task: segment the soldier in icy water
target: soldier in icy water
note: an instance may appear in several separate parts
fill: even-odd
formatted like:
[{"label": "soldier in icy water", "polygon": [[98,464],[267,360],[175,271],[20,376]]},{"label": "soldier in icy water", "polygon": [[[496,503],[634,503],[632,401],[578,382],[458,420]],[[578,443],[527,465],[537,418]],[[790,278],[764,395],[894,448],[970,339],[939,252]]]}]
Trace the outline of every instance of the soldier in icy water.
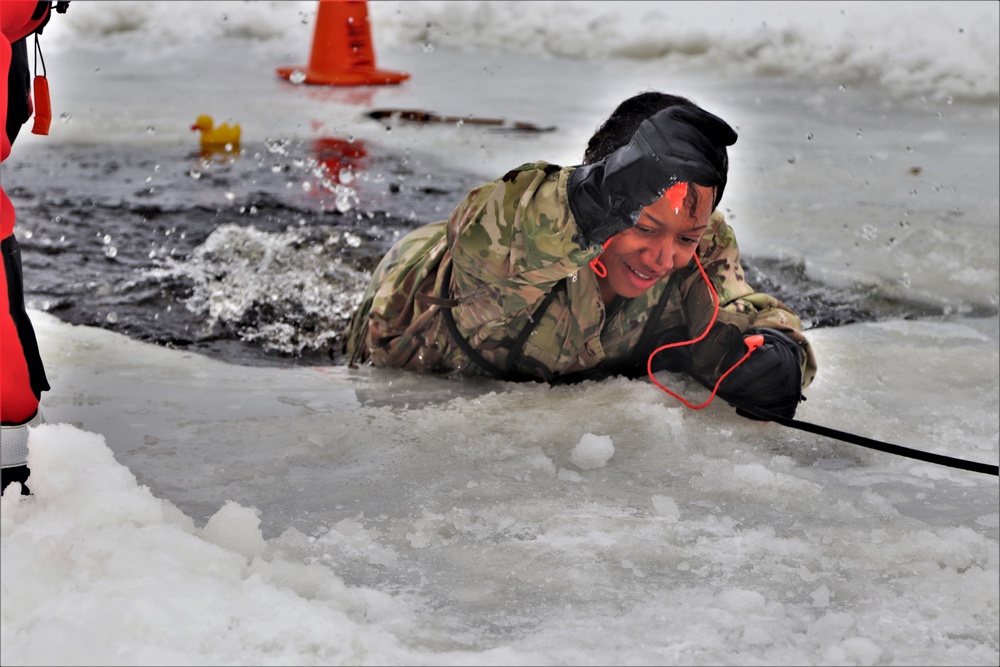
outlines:
[{"label": "soldier in icy water", "polygon": [[527,163],[470,192],[446,221],[425,225],[400,239],[381,261],[347,330],[344,351],[350,362],[433,373],[489,375],[503,380],[566,383],[617,375],[637,377],[663,370],[686,373],[752,418],[791,417],[816,371],[816,360],[797,316],[776,298],[754,290],[745,280],[734,233],[718,209],[729,174],[727,149],[738,137],[726,122],[682,97],[648,91],[624,101],[598,129],[586,148],[583,166],[560,166],[544,162]]}]

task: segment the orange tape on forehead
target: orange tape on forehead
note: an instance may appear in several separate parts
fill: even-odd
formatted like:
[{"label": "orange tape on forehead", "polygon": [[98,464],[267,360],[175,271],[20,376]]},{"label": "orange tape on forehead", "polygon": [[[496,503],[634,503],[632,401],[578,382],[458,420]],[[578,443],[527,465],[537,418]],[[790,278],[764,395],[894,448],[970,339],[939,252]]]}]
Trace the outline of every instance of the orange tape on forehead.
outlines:
[{"label": "orange tape on forehead", "polygon": [[681,208],[688,192],[688,184],[685,182],[680,182],[667,189],[664,194],[668,199],[671,208],[678,212]]}]

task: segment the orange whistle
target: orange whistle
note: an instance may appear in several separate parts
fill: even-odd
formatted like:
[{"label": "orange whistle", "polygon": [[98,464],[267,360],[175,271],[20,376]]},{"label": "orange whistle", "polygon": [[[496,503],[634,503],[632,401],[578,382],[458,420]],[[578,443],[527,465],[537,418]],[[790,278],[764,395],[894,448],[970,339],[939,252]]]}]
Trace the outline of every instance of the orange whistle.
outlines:
[{"label": "orange whistle", "polygon": [[51,106],[48,83],[46,77],[38,74],[33,80],[34,100],[34,124],[32,130],[32,134],[43,135],[48,135],[51,122]]}]

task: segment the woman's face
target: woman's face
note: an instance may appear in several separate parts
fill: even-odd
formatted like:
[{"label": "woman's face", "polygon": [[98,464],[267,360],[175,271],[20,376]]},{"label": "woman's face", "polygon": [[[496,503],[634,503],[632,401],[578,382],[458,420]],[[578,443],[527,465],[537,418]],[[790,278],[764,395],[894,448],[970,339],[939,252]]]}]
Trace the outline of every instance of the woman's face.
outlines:
[{"label": "woman's face", "polygon": [[[666,195],[642,210],[637,225],[614,236],[599,259],[607,269],[606,277],[598,279],[604,304],[610,303],[616,295],[632,299],[643,294],[655,284],[690,262],[702,237],[709,226],[714,194],[711,188],[690,184],[688,196],[678,210]],[[697,191],[697,206],[693,206],[691,191]]]}]

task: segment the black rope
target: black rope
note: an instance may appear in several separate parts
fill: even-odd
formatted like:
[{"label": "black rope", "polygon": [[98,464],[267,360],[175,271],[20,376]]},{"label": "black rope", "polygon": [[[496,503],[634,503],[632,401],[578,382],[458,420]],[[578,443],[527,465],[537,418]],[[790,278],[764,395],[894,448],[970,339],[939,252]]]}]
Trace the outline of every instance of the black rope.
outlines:
[{"label": "black rope", "polygon": [[782,416],[763,409],[740,406],[740,410],[745,411],[763,419],[776,422],[786,426],[888,453],[955,468],[996,476],[1000,476],[1000,472],[997,465],[985,464],[927,452],[880,441],[822,426]]},{"label": "black rope", "polygon": [[[483,370],[495,378],[504,381],[525,381],[538,379],[518,373],[510,363],[508,370],[503,370],[482,357],[471,345],[458,329],[457,324],[451,311],[451,306],[440,306],[440,313],[453,340],[468,357]],[[525,333],[519,338],[519,344],[522,348],[537,323],[537,319],[545,310],[555,295],[555,291],[552,291],[537,311],[533,314],[537,317],[528,325]],[[450,299],[452,264],[448,262],[442,280],[441,297],[444,301]]]},{"label": "black rope", "polygon": [[518,373],[516,366],[524,355],[524,346],[550,305],[555,299],[560,291],[566,291],[566,279],[561,279],[555,286],[531,315],[528,323],[511,346],[508,355],[506,367],[509,374],[513,375]]},{"label": "black rope", "polygon": [[35,69],[35,73],[37,76],[38,68],[38,63],[41,59],[42,67],[42,77],[46,76],[47,73],[38,38],[38,34],[36,31],[35,38],[35,63],[34,61]]},{"label": "black rope", "polygon": [[[940,465],[996,476],[1000,476],[1000,467],[927,452],[880,441],[831,428],[782,416],[762,408],[739,405],[738,409],[766,421],[773,421],[788,427],[884,452]],[[474,350],[459,330],[449,307],[445,306],[441,309],[444,321],[454,340],[472,361],[497,379],[518,381],[539,379],[519,374],[514,367],[516,361],[521,356],[523,345],[557,292],[554,288],[529,320],[529,324],[519,337],[514,347],[516,354],[508,365],[506,372],[486,360]],[[442,297],[449,298],[451,268],[449,264],[443,279]],[[650,318],[649,324],[657,320],[666,302],[667,290],[656,306],[656,316]],[[647,342],[647,333],[651,333],[652,327],[648,325],[641,337],[643,342]]]}]

